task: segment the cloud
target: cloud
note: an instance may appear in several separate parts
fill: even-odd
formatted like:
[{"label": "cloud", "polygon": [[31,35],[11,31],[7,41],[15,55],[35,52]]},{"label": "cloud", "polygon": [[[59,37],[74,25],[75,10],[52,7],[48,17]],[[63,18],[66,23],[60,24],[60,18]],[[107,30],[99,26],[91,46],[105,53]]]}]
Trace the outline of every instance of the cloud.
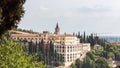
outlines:
[{"label": "cloud", "polygon": [[[35,28],[32,30],[38,30],[38,28],[41,28],[41,30],[45,30],[46,29],[50,26],[52,26],[48,29],[53,29],[53,25],[55,25],[58,19],[61,25],[61,29],[63,29],[63,32],[70,32],[82,30],[86,30],[90,32],[98,32],[96,31],[104,32],[108,31],[109,32],[119,32],[118,28],[119,29],[120,29],[119,25],[120,19],[120,0],[34,0],[27,0],[25,6],[26,13],[25,14],[24,18],[21,22],[21,27],[28,28]],[[111,29],[111,28],[113,25],[113,23],[115,27]],[[46,27],[43,26],[46,25]],[[73,30],[68,30],[71,29]],[[25,26],[26,25],[28,26]]]},{"label": "cloud", "polygon": [[47,10],[49,9],[43,6],[40,6],[40,10]]},{"label": "cloud", "polygon": [[86,13],[90,13],[93,12],[91,13],[97,12],[101,13],[104,12],[108,12],[113,11],[111,9],[107,8],[102,8],[92,7],[94,8],[86,7],[81,7],[83,8],[78,8],[76,9],[80,12]]}]

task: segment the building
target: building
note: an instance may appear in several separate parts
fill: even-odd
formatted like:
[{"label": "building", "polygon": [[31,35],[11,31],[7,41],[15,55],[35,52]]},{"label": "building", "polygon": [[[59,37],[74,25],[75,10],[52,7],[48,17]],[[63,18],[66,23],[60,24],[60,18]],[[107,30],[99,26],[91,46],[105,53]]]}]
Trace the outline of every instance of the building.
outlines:
[{"label": "building", "polygon": [[55,41],[54,46],[55,49],[58,54],[58,56],[62,56],[63,61],[66,67],[67,66],[68,66],[72,63],[77,59],[80,58],[81,54],[82,46],[79,42],[79,39],[76,37],[72,35],[66,34],[62,34],[64,35],[57,35],[57,37]]},{"label": "building", "polygon": [[99,50],[103,49],[102,48],[101,45],[97,44],[95,44],[94,47],[94,49]]},{"label": "building", "polygon": [[58,22],[57,25],[56,25],[54,34],[60,34],[60,29],[58,25]]},{"label": "building", "polygon": [[34,42],[42,40],[41,39],[40,35],[38,34],[11,34],[11,38],[15,41],[17,41],[22,40],[20,41],[24,40],[31,41],[32,40]]},{"label": "building", "polygon": [[82,43],[82,50],[83,52],[87,52],[91,50],[90,43]]},{"label": "building", "polygon": [[82,43],[78,42],[81,40],[75,36],[74,36],[70,34],[60,34],[60,29],[57,22],[57,25],[56,25],[54,34],[52,34],[47,31],[43,31],[43,33],[37,34],[11,34],[12,39],[17,41],[18,40],[25,40],[29,41],[38,42],[43,39],[45,44],[49,43],[50,41],[54,42],[54,50],[58,53],[58,57],[62,57],[62,60],[66,67],[67,66],[71,65],[71,63],[72,63],[77,59],[81,57],[83,51],[88,52],[86,51],[90,51],[90,44],[88,43]]}]

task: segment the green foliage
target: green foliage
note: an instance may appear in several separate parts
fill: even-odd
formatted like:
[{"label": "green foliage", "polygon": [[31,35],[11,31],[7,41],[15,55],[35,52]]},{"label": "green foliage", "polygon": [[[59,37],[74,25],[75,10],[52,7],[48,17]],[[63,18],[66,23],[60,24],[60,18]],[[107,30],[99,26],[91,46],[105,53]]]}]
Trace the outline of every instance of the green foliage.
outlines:
[{"label": "green foliage", "polygon": [[108,52],[108,57],[114,59],[115,57],[114,53],[112,52]]},{"label": "green foliage", "polygon": [[85,55],[88,55],[86,56],[93,60],[95,60],[95,55],[91,52],[89,52]]},{"label": "green foliage", "polygon": [[86,56],[86,57],[83,62],[82,68],[95,68],[95,66],[94,61],[89,58],[91,57]]},{"label": "green foliage", "polygon": [[83,65],[82,60],[81,62],[78,58],[75,62],[75,64],[76,68],[82,68],[82,63]]},{"label": "green foliage", "polygon": [[9,30],[13,28],[16,28],[17,26],[17,25],[21,19],[21,16],[22,18],[24,14],[23,5],[25,2],[25,0],[0,0],[0,38],[4,32],[5,33],[8,29]]},{"label": "green foliage", "polygon": [[60,66],[64,66],[63,61],[62,54],[58,56],[57,52],[54,50],[54,44],[51,40],[50,43],[46,44],[45,44],[43,39],[38,43],[35,43],[31,42],[33,41],[29,42],[29,48],[28,46],[29,53],[30,55],[34,55],[37,54],[37,61],[44,61],[42,62],[48,66],[46,67]]},{"label": "green foliage", "polygon": [[69,66],[72,68],[76,68],[76,67],[73,63]]},{"label": "green foliage", "polygon": [[[107,62],[108,59],[111,58],[112,58],[112,60],[120,61],[120,45],[115,45],[111,44],[105,40],[101,39],[97,36],[94,36],[92,33],[90,36],[86,36],[84,31],[83,35],[79,34],[81,33],[79,31],[77,35],[75,36],[79,38],[80,38],[80,42],[83,43],[83,42],[88,43],[92,44],[91,45],[92,51],[91,51],[86,54],[86,58],[83,60],[82,64],[82,68],[111,68],[107,65],[109,65]],[[101,45],[101,49],[100,49],[96,50],[98,49],[93,49],[93,48],[95,44],[97,44]],[[79,67],[80,64],[78,64],[78,59],[76,62],[77,65],[74,65]]]},{"label": "green foliage", "polygon": [[[37,34],[39,33],[32,30],[30,30],[18,28],[13,30],[16,30],[14,31],[23,32],[35,34]],[[16,32],[12,31],[14,32],[10,32],[14,34],[18,32]]]},{"label": "green foliage", "polygon": [[0,68],[45,68],[45,64],[44,66],[42,62],[38,62],[32,57],[34,56],[28,55],[23,51],[22,46],[21,47],[18,43],[14,43],[11,41],[7,41],[7,42],[3,44],[4,43],[0,43]]},{"label": "green foliage", "polygon": [[101,57],[99,58],[95,61],[96,67],[97,68],[111,68],[108,64],[107,60],[104,58]]},{"label": "green foliage", "polygon": [[84,58],[84,59],[80,64],[79,60],[76,60],[75,64],[76,68],[81,68],[78,66],[82,66],[82,68],[111,68],[109,65],[107,60],[110,58],[112,58],[114,60],[120,61],[120,46],[118,45],[112,45],[107,42],[103,41],[102,43],[102,47],[101,45],[102,49],[100,50],[98,50],[94,49],[86,54],[86,58]]},{"label": "green foliage", "polygon": [[[92,60],[91,58],[87,56],[84,60],[85,61],[80,61],[78,58],[75,63],[75,68],[111,68],[108,63],[106,59],[101,57],[97,58],[95,59],[97,60]],[[74,67],[73,63],[71,66],[72,67]]]}]

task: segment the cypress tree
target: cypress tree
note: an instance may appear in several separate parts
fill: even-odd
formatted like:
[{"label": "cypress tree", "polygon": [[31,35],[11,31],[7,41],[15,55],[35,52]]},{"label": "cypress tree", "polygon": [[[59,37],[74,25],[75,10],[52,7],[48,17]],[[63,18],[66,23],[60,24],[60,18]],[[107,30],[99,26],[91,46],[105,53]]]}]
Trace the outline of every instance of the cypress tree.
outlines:
[{"label": "cypress tree", "polygon": [[79,31],[77,37],[80,38],[80,33]]},{"label": "cypress tree", "polygon": [[41,43],[40,47],[41,45],[41,53],[44,54],[44,40],[42,38]]},{"label": "cypress tree", "polygon": [[83,42],[86,43],[86,33],[84,32],[83,38]]},{"label": "cypress tree", "polygon": [[30,41],[29,44],[29,54],[32,54],[32,41]]}]

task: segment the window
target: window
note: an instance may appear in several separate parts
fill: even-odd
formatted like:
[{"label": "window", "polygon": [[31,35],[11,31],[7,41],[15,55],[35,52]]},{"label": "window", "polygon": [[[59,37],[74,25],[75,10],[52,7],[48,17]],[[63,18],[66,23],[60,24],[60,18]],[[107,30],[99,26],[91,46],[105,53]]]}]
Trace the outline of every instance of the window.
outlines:
[{"label": "window", "polygon": [[56,47],[59,48],[59,46]]},{"label": "window", "polygon": [[69,49],[67,49],[67,52],[69,52]]},{"label": "window", "polygon": [[67,57],[67,61],[69,62],[69,57]]},{"label": "window", "polygon": [[69,59],[66,61],[69,62]]},{"label": "window", "polygon": [[46,36],[45,34],[44,37]]},{"label": "window", "polygon": [[30,38],[27,39],[30,40]]},{"label": "window", "polygon": [[69,53],[70,48],[69,45],[67,50]]},{"label": "window", "polygon": [[19,37],[16,38],[19,40]]},{"label": "window", "polygon": [[14,40],[16,39],[15,37]]},{"label": "window", "polygon": [[40,35],[39,35],[40,37],[42,36]]},{"label": "window", "polygon": [[64,52],[64,51],[65,50],[61,51]]},{"label": "window", "polygon": [[60,51],[61,53],[61,48]]},{"label": "window", "polygon": [[60,48],[61,50],[61,45]]},{"label": "window", "polygon": [[70,52],[72,52],[72,46],[70,46]]},{"label": "window", "polygon": [[26,40],[26,38],[23,39]]},{"label": "window", "polygon": [[62,48],[64,51],[64,46]]}]

